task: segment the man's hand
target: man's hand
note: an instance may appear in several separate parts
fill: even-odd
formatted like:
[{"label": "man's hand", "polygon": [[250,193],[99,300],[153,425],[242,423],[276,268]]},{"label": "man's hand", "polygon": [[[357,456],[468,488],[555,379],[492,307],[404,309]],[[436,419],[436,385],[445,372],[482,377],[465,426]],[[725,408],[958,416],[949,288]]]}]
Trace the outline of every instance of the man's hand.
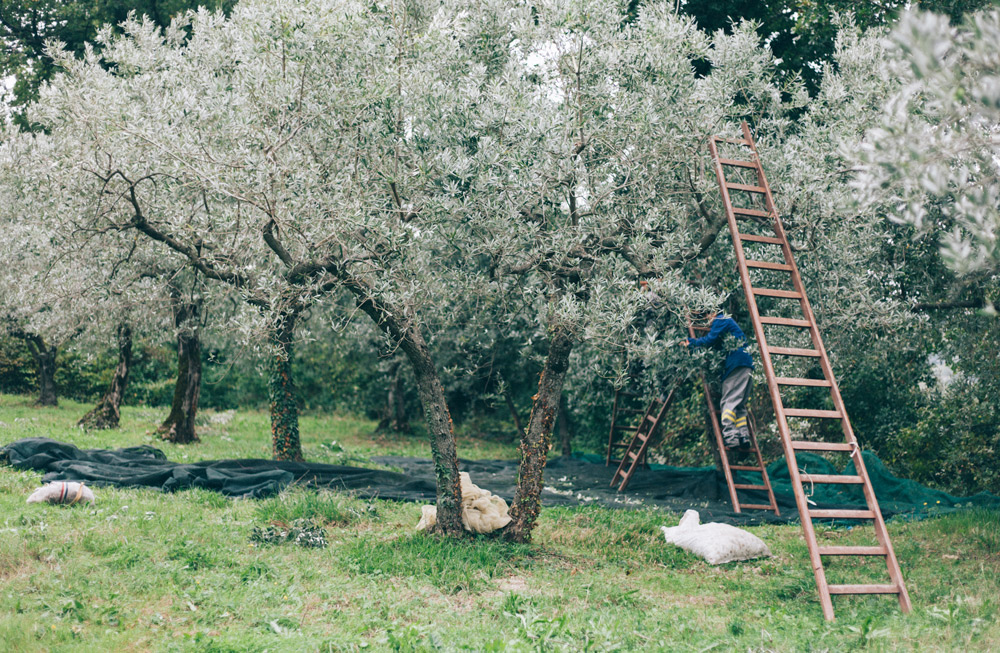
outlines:
[{"label": "man's hand", "polygon": [[680,346],[689,347],[689,342],[686,338],[681,340],[676,343]]}]

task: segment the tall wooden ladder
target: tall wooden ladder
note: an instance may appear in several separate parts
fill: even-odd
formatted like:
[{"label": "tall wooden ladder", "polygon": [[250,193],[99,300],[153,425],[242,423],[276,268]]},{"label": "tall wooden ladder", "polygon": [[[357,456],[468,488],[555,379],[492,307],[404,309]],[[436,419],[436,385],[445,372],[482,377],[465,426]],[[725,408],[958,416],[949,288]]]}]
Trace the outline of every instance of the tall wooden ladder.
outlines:
[{"label": "tall wooden ladder", "polygon": [[[735,250],[742,287],[745,293],[790,474],[790,478],[819,592],[823,614],[828,621],[834,619],[831,595],[893,594],[897,596],[902,612],[910,612],[911,604],[894,551],[840,393],[783,226],[775,208],[772,192],[767,182],[749,126],[744,121],[741,140],[712,136],[709,145]],[[829,556],[876,556],[884,558],[891,582],[887,584],[828,584],[822,558]],[[812,519],[872,519],[878,546],[819,546]],[[804,482],[812,484],[855,484],[861,486],[867,505],[866,510],[822,510],[809,507],[803,487]],[[795,459],[798,451],[848,453],[854,464],[856,475],[829,475],[801,473]],[[845,441],[835,442],[794,439],[788,423],[788,417],[839,420]],[[789,386],[807,386],[828,388],[835,410],[820,410],[784,407],[780,388]],[[823,379],[778,377],[775,372],[773,357],[804,357],[820,363]],[[807,330],[812,348],[770,346],[765,333],[765,326]],[[802,317],[770,316],[760,314],[758,303],[760,297],[797,300]],[[750,268],[790,275],[792,291],[753,286]],[[774,246],[781,249],[782,263],[747,258],[743,243],[758,243],[752,247]],[[730,195],[734,191],[749,194],[749,198],[763,199],[764,210],[735,206]],[[742,233],[739,221],[769,225],[773,232],[770,236]],[[727,180],[726,169],[734,171],[738,181],[740,173],[755,176],[749,183],[735,183]],[[732,149],[743,153],[730,158],[720,157],[719,145],[724,143],[727,153]],[[769,258],[764,253],[757,258]]]},{"label": "tall wooden ladder", "polygon": [[[731,450],[725,448],[716,404],[706,377],[702,374],[701,379],[713,434],[720,457],[734,512],[741,513],[743,509],[756,510],[770,510],[780,516],[774,493],[757,442],[754,429],[748,419],[748,426],[750,433],[751,449],[745,453],[752,453],[756,460],[756,465],[748,464],[732,464],[730,460]],[[769,504],[742,503],[739,498],[738,491],[767,491]],[[761,474],[761,482],[757,484],[735,483],[733,471],[741,471]],[[687,327],[690,337],[696,337],[696,331],[708,331],[710,327],[693,323],[689,315],[687,322]]]},{"label": "tall wooden ladder", "polygon": [[641,465],[653,435],[659,423],[673,399],[677,386],[673,385],[666,395],[657,395],[648,405],[624,453],[610,484],[613,488],[617,484],[619,493],[626,488],[635,472]]},{"label": "tall wooden ladder", "polygon": [[[624,459],[624,451],[629,447],[636,431],[640,424],[635,423],[635,416],[645,416],[646,408],[638,407],[641,395],[618,388],[615,393],[611,416],[606,459],[606,466],[617,465]],[[640,465],[646,465],[645,451],[640,460]]]}]

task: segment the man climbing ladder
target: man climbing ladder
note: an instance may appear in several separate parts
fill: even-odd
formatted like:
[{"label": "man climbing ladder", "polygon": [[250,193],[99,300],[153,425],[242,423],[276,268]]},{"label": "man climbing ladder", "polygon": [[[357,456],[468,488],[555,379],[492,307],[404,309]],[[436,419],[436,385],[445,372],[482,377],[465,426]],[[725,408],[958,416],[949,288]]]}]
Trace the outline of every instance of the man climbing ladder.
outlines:
[{"label": "man climbing ladder", "polygon": [[726,355],[722,375],[722,394],[720,402],[720,410],[724,445],[730,449],[750,450],[750,435],[747,420],[746,404],[751,389],[753,362],[751,355],[745,350],[746,338],[743,332],[735,321],[722,313],[717,313],[712,320],[709,333],[700,338],[689,338],[679,341],[680,345],[689,347],[711,347],[717,349],[721,348],[726,335],[732,335],[737,345]]}]

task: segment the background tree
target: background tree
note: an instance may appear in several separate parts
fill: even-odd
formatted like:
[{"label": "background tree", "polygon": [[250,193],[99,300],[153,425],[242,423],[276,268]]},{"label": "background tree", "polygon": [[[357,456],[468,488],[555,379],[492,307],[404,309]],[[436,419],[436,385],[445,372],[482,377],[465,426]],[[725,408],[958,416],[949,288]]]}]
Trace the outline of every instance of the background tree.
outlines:
[{"label": "background tree", "polygon": [[140,16],[144,15],[161,27],[167,27],[174,16],[198,7],[229,12],[236,0],[145,0],[138,2],[123,2],[115,0],[6,0],[0,6],[0,52],[0,81],[12,77],[15,82],[7,95],[7,87],[0,86],[0,104],[6,104],[14,109],[14,122],[22,128],[31,126],[32,120],[27,111],[27,106],[38,97],[39,88],[57,72],[58,67],[45,50],[48,40],[55,40],[64,44],[67,50],[78,56],[82,55],[88,43],[93,43],[99,30],[106,25],[118,26],[132,13]]},{"label": "background tree", "polygon": [[1000,11],[973,14],[960,27],[951,26],[945,17],[927,13],[907,13],[891,34],[896,63],[891,72],[902,80],[903,88],[888,102],[882,123],[870,131],[861,161],[865,168],[857,183],[862,203],[884,202],[892,219],[912,225],[920,235],[940,239],[944,260],[971,285],[987,286],[1000,268],[1000,142],[996,128],[1000,121],[1000,87],[990,82],[996,70],[995,44],[1000,32]]}]

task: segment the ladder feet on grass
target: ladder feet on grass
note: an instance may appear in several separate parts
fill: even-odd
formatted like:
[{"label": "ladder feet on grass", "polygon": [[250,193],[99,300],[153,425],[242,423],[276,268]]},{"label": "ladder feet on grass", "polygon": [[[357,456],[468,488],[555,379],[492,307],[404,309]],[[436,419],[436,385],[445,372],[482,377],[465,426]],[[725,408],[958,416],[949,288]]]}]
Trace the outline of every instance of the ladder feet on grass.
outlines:
[{"label": "ladder feet on grass", "polygon": [[[831,596],[837,594],[895,594],[903,612],[910,612],[911,605],[896,557],[827,355],[783,226],[775,207],[772,192],[765,176],[749,126],[742,124],[743,140],[712,136],[709,145],[733,243],[741,279],[756,337],[779,432],[788,464],[791,481],[825,619],[834,620]],[[823,557],[872,556],[885,558],[890,584],[831,584],[827,583]],[[813,519],[859,519],[872,521],[878,546],[819,546],[813,524]],[[860,484],[868,507],[864,510],[826,510],[809,508],[802,483]],[[842,476],[800,473],[796,459],[796,451],[848,453],[857,471],[855,475]],[[792,438],[788,419],[838,419],[844,436],[844,442],[816,442]],[[826,388],[834,410],[785,407],[780,388],[789,386]],[[823,379],[778,376],[775,371],[774,357],[812,360],[822,371]],[[770,346],[764,326],[805,330],[812,346]],[[791,288],[783,289],[754,285],[751,269],[757,274],[783,275]],[[797,315],[762,315],[761,297],[787,308],[783,312],[797,311]],[[766,218],[773,233],[768,235],[744,233],[760,223]],[[768,251],[748,257],[745,244],[768,250],[780,261],[767,261]],[[745,195],[745,200],[734,206],[731,192]],[[744,204],[762,201],[764,205],[753,208]],[[735,174],[735,181],[727,177],[727,168]],[[727,148],[726,156],[719,155],[720,146]],[[752,179],[740,178],[740,174],[750,174]],[[746,230],[741,227],[741,222],[750,224]],[[768,286],[779,285],[769,280]]]}]

